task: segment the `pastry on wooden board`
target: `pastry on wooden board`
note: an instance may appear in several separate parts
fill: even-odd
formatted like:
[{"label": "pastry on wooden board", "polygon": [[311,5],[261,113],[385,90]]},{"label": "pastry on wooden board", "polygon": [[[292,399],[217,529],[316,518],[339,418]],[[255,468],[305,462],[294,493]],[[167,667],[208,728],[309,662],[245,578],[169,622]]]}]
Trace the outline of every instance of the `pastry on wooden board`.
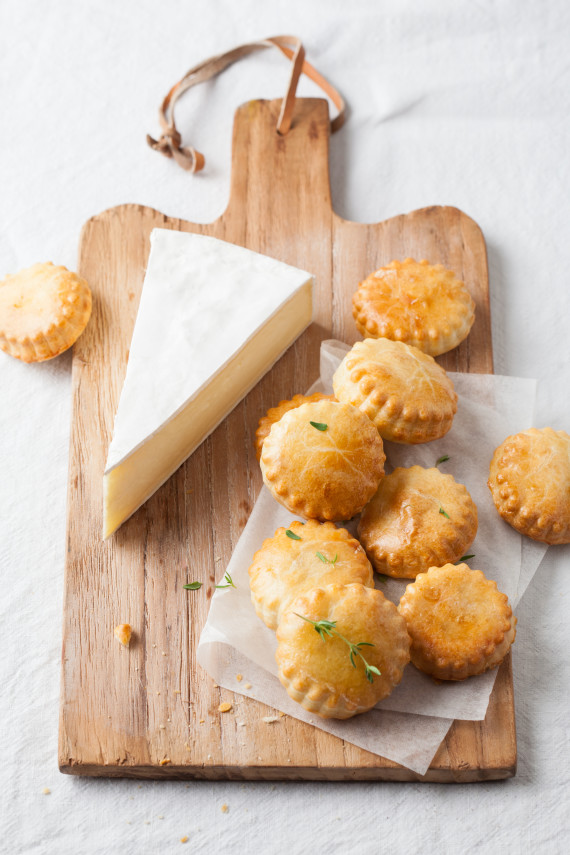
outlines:
[{"label": "pastry on wooden board", "polygon": [[383,337],[411,345],[432,356],[440,355],[456,347],[467,337],[473,324],[475,305],[464,283],[441,264],[432,265],[426,259],[419,262],[407,257],[404,261],[394,261],[369,275],[359,286],[353,297],[353,315],[359,332],[365,337],[378,338]]},{"label": "pastry on wooden board", "polygon": [[556,431],[548,427],[541,429],[533,428],[508,437],[495,451],[490,466],[490,474],[488,482],[496,508],[503,519],[519,532],[535,540],[551,544],[561,544],[570,542],[570,435],[563,431]]},{"label": "pastry on wooden board", "polygon": [[293,513],[308,518],[336,521],[349,519],[360,512],[375,492],[384,474],[385,457],[382,440],[371,421],[358,409],[348,404],[328,401],[321,401],[302,405],[289,411],[273,426],[263,445],[260,463],[264,482],[276,499]]},{"label": "pastry on wooden board", "polygon": [[72,346],[84,330],[91,315],[92,299],[90,288],[84,279],[63,267],[48,262],[37,264],[5,277],[0,283],[0,348],[12,356],[25,362],[45,361],[59,355]]},{"label": "pastry on wooden board", "polygon": [[275,630],[283,613],[293,600],[312,589],[334,583],[339,584],[360,583],[368,587],[374,587],[373,570],[362,546],[346,529],[338,528],[331,522],[321,523],[315,520],[309,520],[304,524],[295,520],[288,528],[279,528],[273,537],[266,539],[261,547],[255,554],[249,572],[252,601],[258,616],[270,628]]},{"label": "pastry on wooden board", "polygon": [[464,555],[475,538],[478,524],[477,508],[465,486],[455,481],[451,475],[442,473],[436,468],[426,469],[418,465],[407,468],[397,468],[383,479],[377,492],[362,512],[358,527],[358,535],[374,567],[379,573],[394,577],[413,578],[432,567],[455,562]]},{"label": "pastry on wooden board", "polygon": [[[379,591],[359,584],[333,585],[314,589],[294,601],[282,618],[277,630],[278,645],[276,655],[280,680],[291,697],[309,711],[325,718],[345,719],[368,710],[388,695],[401,680],[404,668],[409,661],[410,640],[405,622],[398,613],[396,606]],[[323,621],[329,622],[329,633],[324,627],[319,634],[314,624]]]},{"label": "pastry on wooden board", "polygon": [[430,356],[409,345],[384,338],[374,339],[369,338],[355,344],[345,356],[333,377],[333,388],[337,400],[356,406],[371,419],[384,439],[406,444],[424,443],[441,437],[450,429],[457,406],[457,397],[452,382],[442,367]]},{"label": "pastry on wooden board", "polygon": [[498,590],[495,582],[486,578],[482,571],[470,569],[466,564],[447,564],[442,567],[432,567],[425,573],[419,574],[414,582],[408,585],[398,607],[400,613],[405,619],[412,642],[411,661],[417,668],[438,679],[457,681],[479,674],[500,664],[514,642],[516,631],[516,622],[506,595]]},{"label": "pastry on wooden board", "polygon": [[292,399],[280,401],[278,405],[269,409],[266,414],[259,421],[258,427],[256,431],[255,440],[256,455],[258,460],[260,460],[263,443],[270,431],[272,426],[289,410],[294,409],[302,404],[323,400],[335,400],[334,395],[326,395],[322,393],[315,393],[311,395],[304,395],[300,394],[294,395]]}]

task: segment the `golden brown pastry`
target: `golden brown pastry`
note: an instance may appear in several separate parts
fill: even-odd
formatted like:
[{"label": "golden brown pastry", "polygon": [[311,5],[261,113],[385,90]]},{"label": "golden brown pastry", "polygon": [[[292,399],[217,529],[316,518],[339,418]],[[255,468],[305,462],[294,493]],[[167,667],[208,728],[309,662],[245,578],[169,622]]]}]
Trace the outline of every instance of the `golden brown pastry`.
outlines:
[{"label": "golden brown pastry", "polygon": [[408,585],[398,607],[405,620],[412,640],[411,661],[419,669],[438,679],[455,681],[479,674],[500,664],[514,642],[516,631],[516,622],[506,595],[498,591],[496,583],[487,579],[480,570],[472,570],[465,564],[455,565],[447,564],[442,567],[432,567],[425,573],[419,574],[414,583]]},{"label": "golden brown pastry", "polygon": [[[306,709],[325,718],[345,719],[368,710],[388,695],[400,681],[405,666],[409,661],[410,642],[405,622],[398,613],[396,606],[379,591],[359,584],[325,586],[315,589],[295,600],[280,622],[277,632],[278,647],[276,654],[280,680],[291,697]],[[315,623],[320,625],[321,631],[317,631]]]},{"label": "golden brown pastry", "polygon": [[369,275],[359,286],[353,297],[353,314],[358,329],[363,336],[374,338],[383,337],[412,345],[433,357],[451,350],[467,337],[474,321],[475,304],[463,282],[441,264],[431,265],[426,259],[419,262],[407,257],[404,261],[395,261]]},{"label": "golden brown pastry", "polygon": [[478,523],[477,509],[466,488],[450,475],[441,473],[437,468],[426,469],[419,466],[408,468],[397,468],[383,479],[377,492],[362,512],[358,528],[358,535],[374,567],[379,573],[395,577],[414,578],[431,567],[455,562],[464,555],[476,535]]},{"label": "golden brown pastry", "polygon": [[273,426],[263,445],[260,463],[264,481],[275,498],[292,512],[305,517],[333,521],[346,520],[359,513],[375,492],[384,474],[383,466],[385,458],[382,441],[371,421],[360,411],[351,405],[328,401],[321,401],[302,405],[286,413]]},{"label": "golden brown pastry", "polygon": [[305,403],[309,403],[322,400],[335,400],[334,395],[327,395],[320,393],[315,393],[308,396],[299,394],[295,395],[291,400],[281,400],[277,406],[269,409],[264,417],[260,419],[256,433],[255,446],[257,459],[260,460],[263,443],[270,431],[273,424],[277,422],[285,413]]},{"label": "golden brown pastry", "polygon": [[337,400],[357,406],[373,421],[382,437],[395,442],[413,444],[427,442],[441,437],[450,429],[457,406],[457,397],[450,379],[432,357],[404,343],[382,338],[365,340],[355,344],[342,361],[333,378],[333,388]]},{"label": "golden brown pastry", "polygon": [[532,428],[507,438],[495,451],[490,466],[490,475],[488,483],[497,510],[504,520],[521,533],[535,540],[551,544],[570,543],[570,437],[565,431],[555,431],[551,428]]},{"label": "golden brown pastry", "polygon": [[275,630],[283,613],[294,599],[312,589],[333,583],[338,584],[360,583],[368,587],[374,587],[373,570],[360,543],[344,529],[338,528],[331,522],[321,523],[315,520],[309,520],[304,524],[294,520],[288,528],[279,528],[273,537],[266,539],[261,548],[255,554],[249,572],[252,600],[257,614],[270,628]]},{"label": "golden brown pastry", "polygon": [[55,266],[50,263],[41,263],[6,277],[0,284],[0,349],[25,362],[33,362],[51,359],[71,347],[85,328],[91,313],[92,303],[91,292],[85,280],[61,266]]}]

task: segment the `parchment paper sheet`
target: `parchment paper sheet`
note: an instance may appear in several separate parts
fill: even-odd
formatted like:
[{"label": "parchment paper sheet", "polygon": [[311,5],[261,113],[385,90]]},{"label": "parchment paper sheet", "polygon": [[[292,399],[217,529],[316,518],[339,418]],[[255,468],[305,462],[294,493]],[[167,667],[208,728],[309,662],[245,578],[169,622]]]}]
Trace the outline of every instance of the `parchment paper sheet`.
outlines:
[{"label": "parchment paper sheet", "polygon": [[[219,685],[254,698],[424,775],[453,719],[484,720],[497,669],[463,682],[438,684],[411,666],[407,667],[401,684],[372,711],[344,722],[319,719],[291,700],[279,683],[274,655],[276,647],[275,635],[257,618],[250,597],[248,570],[253,555],[265,538],[272,536],[278,527],[290,524],[295,517],[275,500],[264,486],[227,568],[237,587],[216,590],[197,653],[197,659]],[[483,570],[516,605],[545,554],[546,546],[524,539],[499,518],[486,483],[492,452],[508,435],[532,426],[536,386],[535,380],[490,375],[450,374],[458,394],[458,410],[451,429],[441,440],[411,447],[385,442],[387,472],[396,466],[434,466],[438,458],[448,454],[450,459],[439,467],[467,486],[478,508],[479,530],[469,553],[476,554],[469,566]],[[349,347],[341,342],[327,341],[321,345],[321,375],[310,391],[332,391],[332,374]],[[385,595],[397,603],[409,581],[390,579],[376,585]],[[354,534],[356,519],[346,525]],[[238,684],[235,673],[242,673],[245,679]]]}]

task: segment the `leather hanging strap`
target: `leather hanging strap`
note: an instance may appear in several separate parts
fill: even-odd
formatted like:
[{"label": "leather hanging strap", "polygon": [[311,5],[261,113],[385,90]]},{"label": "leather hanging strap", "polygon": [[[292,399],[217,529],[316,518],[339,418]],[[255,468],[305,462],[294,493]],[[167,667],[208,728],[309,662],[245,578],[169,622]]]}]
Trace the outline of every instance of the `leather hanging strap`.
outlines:
[{"label": "leather hanging strap", "polygon": [[221,73],[228,67],[247,55],[263,49],[274,47],[281,51],[292,63],[291,74],[287,90],[283,99],[277,125],[277,132],[284,135],[289,131],[294,109],[296,89],[302,72],[319,86],[338,109],[338,114],[331,122],[331,132],[338,130],[345,121],[345,103],[339,92],[311,65],[305,59],[305,52],[300,39],[294,36],[277,36],[243,45],[227,52],[213,57],[193,67],[172,88],[162,102],[159,112],[159,118],[162,130],[161,136],[157,141],[147,134],[147,141],[150,147],[164,155],[172,158],[183,168],[194,173],[202,169],[205,163],[204,156],[191,146],[182,146],[181,136],[176,127],[174,117],[174,109],[177,101],[188,89]]}]

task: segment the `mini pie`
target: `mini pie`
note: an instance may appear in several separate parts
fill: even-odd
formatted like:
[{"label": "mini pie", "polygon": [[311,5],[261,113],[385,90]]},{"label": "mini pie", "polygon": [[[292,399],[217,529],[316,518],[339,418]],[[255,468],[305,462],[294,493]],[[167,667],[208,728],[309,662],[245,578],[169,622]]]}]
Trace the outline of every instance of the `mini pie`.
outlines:
[{"label": "mini pie", "polygon": [[495,450],[490,466],[490,476],[488,482],[496,508],[505,521],[521,533],[535,540],[551,544],[570,543],[570,435],[563,431],[556,431],[548,427],[541,429],[532,428],[509,437]]},{"label": "mini pie", "polygon": [[450,475],[441,473],[437,468],[426,469],[419,466],[408,468],[397,468],[383,480],[377,492],[362,513],[358,528],[358,535],[375,569],[380,573],[395,577],[414,578],[431,567],[455,562],[465,553],[475,537],[478,525],[477,509],[466,488]]},{"label": "mini pie", "polygon": [[[388,695],[401,680],[404,667],[409,661],[410,640],[405,622],[400,616],[395,605],[378,590],[354,583],[347,585],[330,585],[315,589],[295,600],[280,622],[277,632],[278,645],[276,655],[280,680],[290,696],[308,710],[325,718],[345,719],[368,710]],[[353,655],[355,667],[351,664],[351,649],[347,643],[334,635],[322,638],[313,625],[302,618],[318,622],[324,620],[335,623],[333,629],[354,645],[367,643],[359,649],[367,663],[380,671],[380,676],[371,673],[367,679],[365,665],[359,655]]]},{"label": "mini pie", "polygon": [[323,520],[347,520],[360,512],[375,492],[384,474],[383,466],[385,458],[382,441],[372,422],[358,409],[348,404],[328,401],[321,401],[302,405],[288,412],[273,426],[263,445],[260,463],[264,482],[277,500],[296,515]]},{"label": "mini pie", "polygon": [[71,347],[85,328],[91,314],[92,302],[91,292],[85,280],[62,266],[55,266],[51,263],[40,263],[8,276],[0,284],[0,349],[25,362],[35,362],[51,359]]},{"label": "mini pie", "polygon": [[303,404],[323,400],[335,400],[333,396],[320,393],[315,393],[309,396],[298,394],[289,400],[283,400],[275,407],[269,409],[266,414],[260,419],[256,433],[255,444],[257,459],[260,460],[263,443],[270,431],[273,424],[277,422],[286,412]]},{"label": "mini pie", "polygon": [[261,547],[255,554],[249,572],[252,600],[257,614],[269,628],[275,630],[283,613],[294,599],[314,588],[333,583],[340,584],[358,583],[374,588],[373,570],[360,543],[344,529],[338,528],[331,522],[322,523],[309,519],[305,524],[297,521],[291,523],[289,529],[279,528],[273,537],[266,539]]},{"label": "mini pie", "polygon": [[455,681],[479,674],[500,664],[514,642],[516,631],[516,622],[506,595],[498,591],[496,583],[487,579],[480,570],[472,570],[465,564],[447,564],[442,567],[432,567],[425,573],[419,574],[414,583],[407,586],[398,608],[405,620],[412,640],[411,661],[419,669],[438,679]]},{"label": "mini pie", "polygon": [[450,429],[457,406],[457,397],[452,383],[444,369],[439,366],[432,357],[411,346],[384,338],[358,341],[344,358],[333,377],[333,388],[337,400],[359,407],[374,423],[383,438],[394,442],[412,444],[427,442],[441,437]]},{"label": "mini pie", "polygon": [[404,261],[395,261],[369,275],[359,286],[353,297],[353,314],[358,329],[363,336],[375,338],[384,337],[411,345],[435,357],[454,348],[467,337],[474,321],[475,304],[463,282],[441,264],[431,265],[426,259],[419,262],[407,257]]}]

